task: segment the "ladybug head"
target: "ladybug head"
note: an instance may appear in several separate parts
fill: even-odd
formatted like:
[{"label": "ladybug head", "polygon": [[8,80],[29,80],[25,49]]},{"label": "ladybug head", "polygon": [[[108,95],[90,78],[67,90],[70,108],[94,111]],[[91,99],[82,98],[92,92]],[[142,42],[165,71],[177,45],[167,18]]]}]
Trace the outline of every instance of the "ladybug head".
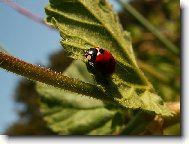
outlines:
[{"label": "ladybug head", "polygon": [[85,57],[87,58],[88,62],[90,62],[94,63],[95,60],[98,53],[98,50],[95,48],[92,48],[88,49],[85,53]]}]

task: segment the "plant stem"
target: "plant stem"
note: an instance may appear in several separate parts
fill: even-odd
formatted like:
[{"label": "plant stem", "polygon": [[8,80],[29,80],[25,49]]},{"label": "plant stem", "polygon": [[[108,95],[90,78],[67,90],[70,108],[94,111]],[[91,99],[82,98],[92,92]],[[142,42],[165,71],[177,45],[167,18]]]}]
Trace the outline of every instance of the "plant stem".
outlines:
[{"label": "plant stem", "polygon": [[169,40],[158,31],[150,22],[146,19],[133,7],[129,4],[122,1],[124,0],[118,0],[119,3],[122,4],[125,9],[132,15],[142,24],[150,31],[165,45],[167,49],[171,51],[173,53],[177,55],[179,54],[179,48],[177,47]]},{"label": "plant stem", "polygon": [[56,72],[52,70],[30,64],[18,59],[3,52],[0,52],[0,67],[1,67],[9,71],[17,74],[23,76],[27,77],[29,79],[37,81],[50,85],[67,90],[73,92],[83,95],[90,96],[94,98],[100,99],[103,100],[110,100],[112,99],[107,97],[107,96],[102,89],[94,85],[80,81],[76,79],[65,76],[61,73]]}]

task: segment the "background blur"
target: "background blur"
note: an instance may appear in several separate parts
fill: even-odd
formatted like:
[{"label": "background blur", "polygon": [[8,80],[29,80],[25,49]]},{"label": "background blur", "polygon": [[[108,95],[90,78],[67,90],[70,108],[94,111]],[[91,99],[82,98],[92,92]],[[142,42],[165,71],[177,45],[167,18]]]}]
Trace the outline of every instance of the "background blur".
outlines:
[{"label": "background blur", "polygon": [[[59,43],[60,37],[58,33],[48,28],[33,21],[18,13],[6,5],[0,2],[0,17],[1,21],[0,26],[0,45],[8,51],[12,55],[32,64],[38,64],[50,67],[60,72],[63,65],[63,56],[64,54]],[[132,40],[135,54],[136,54],[140,66],[148,77],[155,87],[159,95],[161,95],[165,101],[180,101],[180,64],[179,55],[174,55],[161,44],[156,37],[131,15],[121,7],[116,0],[111,0],[115,10],[119,12],[120,21],[125,29],[131,32]],[[0,104],[1,106],[0,113],[3,117],[0,118],[0,134],[5,133],[11,135],[43,134],[55,134],[47,128],[39,112],[37,100],[38,95],[34,88],[34,83],[28,80],[24,80],[19,76],[9,73],[2,69],[0,69]],[[156,27],[159,31],[180,48],[180,5],[178,0],[145,0],[141,1],[137,0],[130,0],[131,4]],[[48,0],[45,0],[36,2],[32,0],[23,1],[21,0],[15,0],[15,2],[24,7],[41,18],[45,18],[44,7],[48,3]],[[174,130],[174,134],[179,134],[180,130],[180,123],[175,124],[165,131],[168,135],[170,130]],[[66,59],[66,64],[70,63],[72,59]]]}]

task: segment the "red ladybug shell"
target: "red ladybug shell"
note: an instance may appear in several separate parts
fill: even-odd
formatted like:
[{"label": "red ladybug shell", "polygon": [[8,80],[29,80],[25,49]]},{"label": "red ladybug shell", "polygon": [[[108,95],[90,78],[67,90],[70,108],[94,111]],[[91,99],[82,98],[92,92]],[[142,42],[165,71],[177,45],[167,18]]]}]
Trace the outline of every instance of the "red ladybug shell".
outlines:
[{"label": "red ladybug shell", "polygon": [[91,48],[86,51],[85,56],[88,60],[88,62],[92,62],[94,65],[94,67],[104,75],[107,76],[111,75],[115,70],[115,67],[116,63],[114,58],[111,53],[106,50],[105,50],[101,48]]}]

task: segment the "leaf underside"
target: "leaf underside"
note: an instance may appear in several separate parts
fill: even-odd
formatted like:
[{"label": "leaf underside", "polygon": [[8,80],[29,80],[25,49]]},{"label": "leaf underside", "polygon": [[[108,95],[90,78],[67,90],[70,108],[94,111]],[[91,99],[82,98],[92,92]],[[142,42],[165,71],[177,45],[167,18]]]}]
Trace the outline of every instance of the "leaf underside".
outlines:
[{"label": "leaf underside", "polygon": [[[117,103],[126,108],[139,109],[150,111],[165,116],[171,116],[172,114],[164,105],[162,99],[155,93],[153,88],[137,65],[133,52],[130,38],[128,32],[124,32],[121,27],[116,14],[112,10],[112,6],[108,4],[105,0],[50,0],[50,4],[46,6],[45,10],[47,15],[46,22],[50,25],[56,27],[60,32],[62,38],[61,43],[63,47],[66,51],[69,56],[77,60],[83,61],[84,63],[88,63],[87,62],[84,56],[84,52],[91,47],[101,47],[111,52],[116,60],[116,68],[115,72],[112,76],[108,81],[108,85],[100,81],[104,79],[102,76],[96,77],[96,70],[90,70],[91,75],[95,78],[96,82],[92,83],[103,88],[106,94],[114,98],[114,102]],[[44,91],[49,88],[46,87],[37,89],[39,92]],[[62,97],[61,94],[64,95],[64,90],[59,90],[60,95],[56,97]],[[46,101],[42,101],[42,105],[48,108],[49,107],[46,103]],[[67,97],[72,97],[74,94],[67,94],[66,93]],[[65,133],[69,133],[68,130],[64,130]],[[48,96],[53,96],[50,92]],[[55,127],[59,127],[58,123]],[[107,114],[108,117],[112,114]],[[95,109],[96,113],[97,111],[99,110]],[[85,133],[91,133],[86,131]],[[45,113],[45,109],[43,112]]]},{"label": "leaf underside", "polygon": [[[40,83],[37,84],[37,89],[40,95],[41,95],[40,99],[41,103],[41,111],[50,128],[59,134],[66,135],[74,134],[77,135],[83,134],[92,135],[105,135],[113,133],[112,124],[112,120],[116,113],[116,111],[110,110],[107,109],[102,101],[98,100],[85,96],[83,96],[63,90],[50,86]],[[93,80],[88,77],[90,77],[89,73],[86,75],[87,70],[84,64],[80,61],[74,61],[66,70],[63,75],[71,76],[75,78],[79,78],[79,79],[84,81],[93,83]],[[83,69],[83,71],[79,70]]]}]

